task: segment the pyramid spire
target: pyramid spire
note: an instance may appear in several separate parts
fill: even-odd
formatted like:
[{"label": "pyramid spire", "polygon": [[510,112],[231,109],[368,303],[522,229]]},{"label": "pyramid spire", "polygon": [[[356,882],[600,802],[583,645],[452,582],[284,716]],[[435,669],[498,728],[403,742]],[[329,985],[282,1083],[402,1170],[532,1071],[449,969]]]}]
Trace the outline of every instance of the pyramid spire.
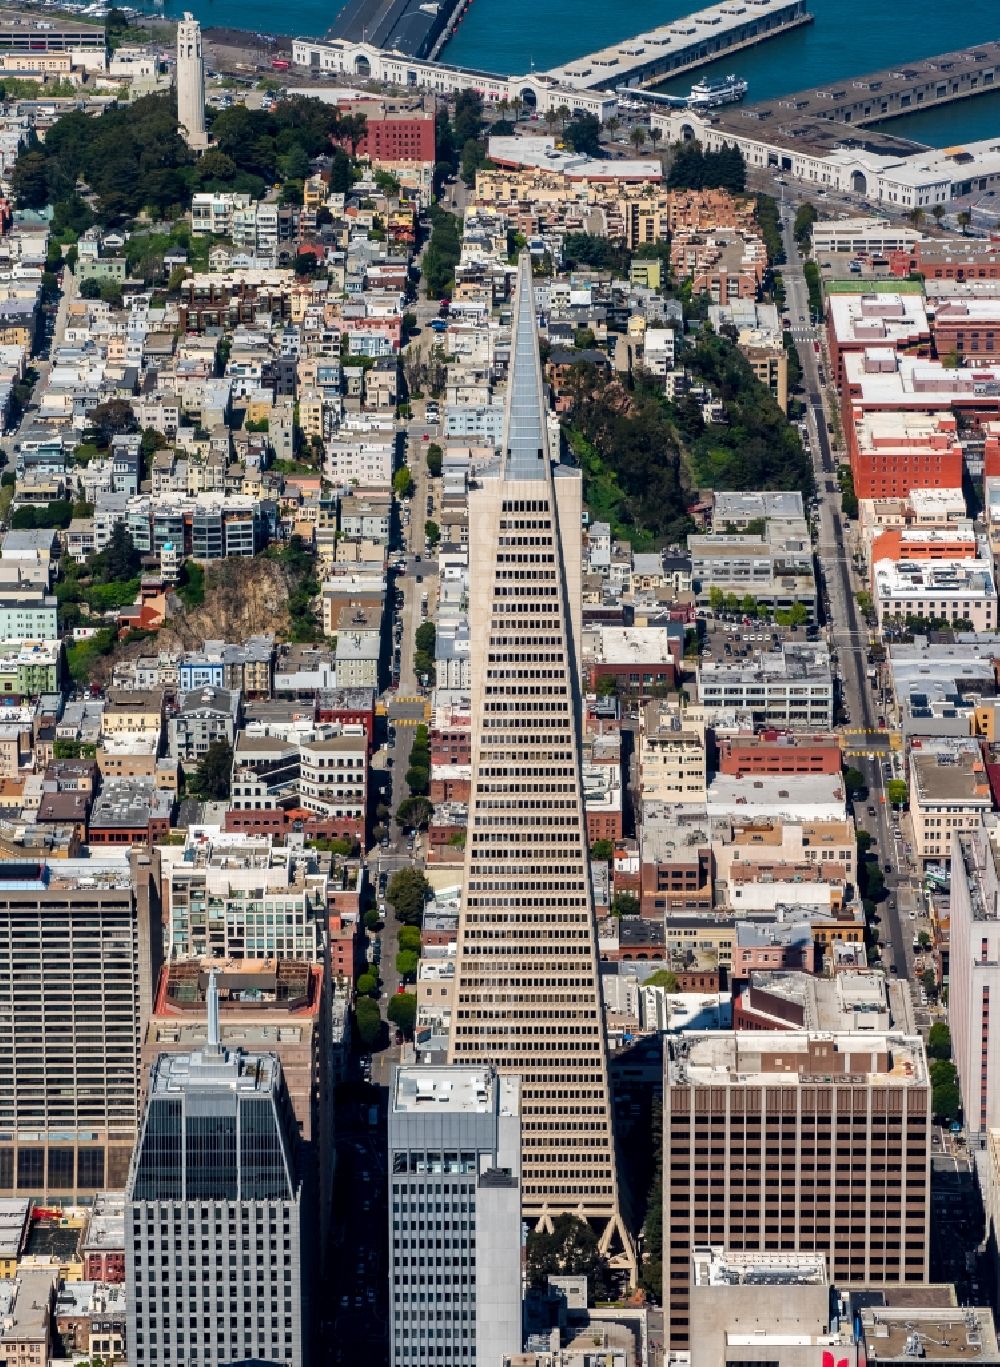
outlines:
[{"label": "pyramid spire", "polygon": [[537,479],[547,477],[549,459],[545,412],[545,395],[538,347],[533,283],[530,254],[525,251],[520,256],[514,308],[503,443],[503,470],[507,479]]}]

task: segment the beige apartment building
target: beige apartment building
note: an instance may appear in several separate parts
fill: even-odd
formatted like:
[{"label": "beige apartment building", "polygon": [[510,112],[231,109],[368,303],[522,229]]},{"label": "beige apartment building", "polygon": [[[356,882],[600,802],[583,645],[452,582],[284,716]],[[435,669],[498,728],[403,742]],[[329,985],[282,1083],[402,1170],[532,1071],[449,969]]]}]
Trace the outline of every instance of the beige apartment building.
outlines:
[{"label": "beige apartment building", "polygon": [[689,719],[675,700],[652,700],[644,709],[639,741],[640,794],[643,801],[702,804],[706,801],[707,779],[706,732],[704,722]]},{"label": "beige apartment building", "polygon": [[695,1248],[712,1244],[739,1253],[789,1250],[822,1253],[834,1283],[923,1283],[929,1275],[931,1089],[922,1039],[898,1034],[761,1031],[692,1035],[669,1040],[665,1064],[663,1116],[664,1302],[666,1345],[671,1351],[686,1350],[693,1341],[690,1308],[692,1255]]},{"label": "beige apartment building", "polygon": [[909,797],[916,859],[925,865],[934,864],[949,865],[952,853],[952,836],[959,832],[974,830],[981,825],[984,815],[993,808],[987,775],[978,743],[970,741],[963,743],[952,740],[939,749],[911,750]]},{"label": "beige apartment building", "polygon": [[529,256],[522,255],[515,304],[503,440],[499,463],[483,472],[469,499],[472,768],[468,831],[457,947],[449,1062],[461,1065],[489,1063],[522,1079],[522,1209],[525,1219],[543,1226],[562,1211],[579,1214],[602,1226],[602,1245],[634,1275],[634,1257],[620,1214],[581,768],[579,673],[582,485],[579,471],[555,464],[549,452]]}]

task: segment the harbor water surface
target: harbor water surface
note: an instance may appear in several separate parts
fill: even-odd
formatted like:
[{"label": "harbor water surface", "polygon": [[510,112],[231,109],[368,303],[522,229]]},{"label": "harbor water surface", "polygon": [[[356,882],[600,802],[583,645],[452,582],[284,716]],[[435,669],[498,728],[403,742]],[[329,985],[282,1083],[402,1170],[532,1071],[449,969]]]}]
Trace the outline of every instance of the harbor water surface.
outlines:
[{"label": "harbor water surface", "polygon": [[[686,94],[694,78],[735,72],[749,80],[748,101],[762,100],[1000,37],[1000,0],[962,0],[952,4],[928,0],[810,0],[815,22],[667,83],[664,90]],[[699,0],[470,0],[442,60],[506,74],[550,67],[700,8]],[[300,0],[296,7],[280,8],[266,0],[168,0],[154,9],[171,16],[190,8],[204,25],[218,25],[315,37],[326,32],[340,7],[325,0]],[[1000,136],[1000,91],[992,94],[891,122],[892,131],[936,146]]]}]

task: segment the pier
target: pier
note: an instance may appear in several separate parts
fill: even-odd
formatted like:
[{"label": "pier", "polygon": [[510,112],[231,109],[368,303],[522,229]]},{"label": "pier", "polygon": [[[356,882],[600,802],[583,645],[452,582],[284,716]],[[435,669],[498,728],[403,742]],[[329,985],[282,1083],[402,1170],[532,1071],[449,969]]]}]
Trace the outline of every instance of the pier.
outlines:
[{"label": "pier", "polygon": [[699,67],[734,52],[751,47],[813,21],[805,0],[727,0],[554,68],[544,73],[562,86],[579,89],[603,89],[638,88]]},{"label": "pier", "polygon": [[793,136],[802,126],[826,123],[839,126],[836,134],[842,138],[850,127],[862,128],[905,115],[1000,89],[1000,41],[990,41],[970,48],[795,93],[779,99],[719,111],[718,123],[747,131],[748,123],[773,132],[780,130]]},{"label": "pier", "polygon": [[893,134],[879,125],[894,118],[985,94],[1000,88],[1000,41],[989,41],[966,49],[832,83],[768,101],[705,111],[654,110],[650,124],[670,140],[698,140],[710,152],[729,145],[739,148],[749,168],[781,172],[817,188],[861,197],[896,210],[928,210],[968,194],[974,182],[982,191],[1000,184],[1000,155],[993,141],[937,150]]},{"label": "pier", "polygon": [[433,56],[439,49],[441,40],[462,0],[382,0],[348,0],[328,32],[328,39],[368,44],[378,49],[417,59]]}]

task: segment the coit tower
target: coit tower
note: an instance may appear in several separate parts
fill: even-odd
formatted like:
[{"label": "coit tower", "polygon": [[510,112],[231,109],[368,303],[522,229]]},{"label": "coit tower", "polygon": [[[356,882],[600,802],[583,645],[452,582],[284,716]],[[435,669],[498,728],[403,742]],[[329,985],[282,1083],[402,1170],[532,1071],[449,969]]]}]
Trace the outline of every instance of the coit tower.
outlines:
[{"label": "coit tower", "polygon": [[208,145],[205,118],[205,81],[201,26],[190,13],[186,12],[177,27],[177,68],[176,72],[178,118],[182,135],[193,150],[204,150]]}]

